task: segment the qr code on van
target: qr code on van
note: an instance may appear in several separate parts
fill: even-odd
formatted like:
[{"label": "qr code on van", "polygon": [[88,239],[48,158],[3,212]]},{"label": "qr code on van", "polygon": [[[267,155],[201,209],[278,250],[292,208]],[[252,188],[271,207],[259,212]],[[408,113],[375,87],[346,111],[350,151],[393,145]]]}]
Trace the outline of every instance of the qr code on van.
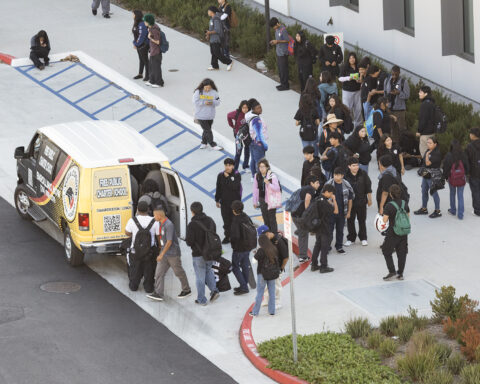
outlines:
[{"label": "qr code on van", "polygon": [[121,230],[121,217],[120,213],[115,215],[104,215],[103,217],[103,221],[104,233],[120,232]]}]

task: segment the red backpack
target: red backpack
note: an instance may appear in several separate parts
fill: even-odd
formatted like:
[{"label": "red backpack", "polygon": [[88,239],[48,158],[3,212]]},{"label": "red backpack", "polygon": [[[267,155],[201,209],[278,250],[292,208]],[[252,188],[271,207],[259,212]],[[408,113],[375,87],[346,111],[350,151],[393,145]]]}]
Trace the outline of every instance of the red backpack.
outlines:
[{"label": "red backpack", "polygon": [[[294,54],[294,49],[295,41],[292,36],[291,37],[288,33],[288,54],[289,56],[293,56]],[[282,26],[282,32],[283,34],[283,29],[287,29],[286,28],[285,26]]]},{"label": "red backpack", "polygon": [[450,175],[448,180],[451,186],[456,187],[461,187],[466,185],[466,179],[464,166],[462,161],[458,161],[458,167],[456,167],[455,163],[453,163],[450,171]]}]

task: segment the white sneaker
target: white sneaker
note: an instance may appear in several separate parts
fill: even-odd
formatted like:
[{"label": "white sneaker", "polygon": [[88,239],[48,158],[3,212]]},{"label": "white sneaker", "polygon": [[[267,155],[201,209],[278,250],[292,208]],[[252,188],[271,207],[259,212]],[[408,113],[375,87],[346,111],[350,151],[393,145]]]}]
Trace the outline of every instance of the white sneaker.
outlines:
[{"label": "white sneaker", "polygon": [[199,148],[199,149],[203,149],[207,148],[207,145],[205,144],[201,144]]},{"label": "white sneaker", "polygon": [[233,65],[233,61],[228,65],[227,66],[227,71],[231,71]]},{"label": "white sneaker", "polygon": [[156,84],[151,84],[151,87],[154,88],[158,88],[161,86]]},{"label": "white sneaker", "polygon": [[215,68],[212,66],[210,66],[206,69],[209,71],[219,70],[219,68]]},{"label": "white sneaker", "polygon": [[144,85],[148,86],[152,86],[152,84],[148,81],[144,83],[146,84]]},{"label": "white sneaker", "polygon": [[275,305],[275,309],[278,310],[282,308],[283,307],[282,304],[279,303]]},{"label": "white sneaker", "polygon": [[362,242],[362,246],[367,246],[368,244],[367,240],[362,240],[361,244]]},{"label": "white sneaker", "polygon": [[219,150],[223,150],[223,147],[217,145],[215,146],[210,147],[214,150],[221,151]]},{"label": "white sneaker", "polygon": [[254,177],[251,177],[250,180],[253,184],[254,181]]},{"label": "white sneaker", "polygon": [[353,242],[352,242],[348,240],[344,243],[344,246],[348,247],[352,245],[353,244],[355,243]]}]

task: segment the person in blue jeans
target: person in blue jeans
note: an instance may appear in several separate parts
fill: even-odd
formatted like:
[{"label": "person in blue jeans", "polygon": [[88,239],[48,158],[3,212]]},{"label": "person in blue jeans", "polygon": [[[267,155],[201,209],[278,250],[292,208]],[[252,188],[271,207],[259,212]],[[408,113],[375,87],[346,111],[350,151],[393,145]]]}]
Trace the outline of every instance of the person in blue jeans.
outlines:
[{"label": "person in blue jeans", "polygon": [[[269,294],[268,307],[269,314],[273,316],[275,313],[275,280],[279,277],[280,269],[278,258],[278,250],[269,239],[266,234],[261,234],[258,239],[259,247],[254,257],[258,261],[257,274],[257,294],[253,310],[248,314],[251,316],[257,316],[259,313],[265,289],[266,286]],[[268,271],[265,268],[267,263],[272,264],[277,263],[278,268],[278,272],[276,276],[271,276],[271,278],[267,280],[262,275]]]},{"label": "person in blue jeans", "polygon": [[267,138],[268,140],[267,132],[267,128],[264,122],[261,120],[260,115],[262,112],[262,107],[256,99],[252,98],[248,102],[249,111],[245,114],[245,119],[249,126],[249,130],[252,141],[250,144],[250,155],[251,159],[250,166],[252,177],[252,181],[258,170],[258,162],[265,157],[265,154],[268,149]]},{"label": "person in blue jeans", "polygon": [[469,167],[469,182],[472,196],[473,214],[478,217],[480,217],[480,127],[470,128],[470,134],[469,134],[471,142],[467,145],[466,151],[468,159]]},{"label": "person in blue jeans", "polygon": [[232,255],[232,271],[240,285],[234,289],[234,295],[242,295],[249,292],[248,285],[250,269],[250,263],[249,256],[250,250],[248,245],[244,236],[245,231],[243,229],[244,225],[252,223],[250,218],[243,211],[244,205],[239,199],[232,202],[231,207],[233,212],[233,216],[230,233],[230,239],[233,252]]},{"label": "person in blue jeans", "polygon": [[[455,139],[451,143],[450,150],[445,157],[443,165],[443,176],[448,182],[450,193],[450,208],[448,209],[448,213],[454,216],[458,214],[458,219],[462,220],[464,215],[464,188],[466,184],[466,175],[469,174],[469,167],[467,155],[462,149],[460,142]],[[458,200],[458,212],[456,205],[456,196]]]},{"label": "person in blue jeans", "polygon": [[205,295],[205,283],[210,291],[210,303],[219,298],[219,291],[217,288],[214,273],[212,269],[213,261],[206,261],[202,252],[205,240],[205,229],[207,228],[212,231],[216,231],[216,226],[214,221],[203,212],[203,205],[199,202],[193,202],[190,207],[192,216],[192,221],[188,224],[186,232],[186,244],[191,247],[192,253],[193,265],[196,279],[197,297],[195,303],[203,306],[207,305],[207,299]]}]

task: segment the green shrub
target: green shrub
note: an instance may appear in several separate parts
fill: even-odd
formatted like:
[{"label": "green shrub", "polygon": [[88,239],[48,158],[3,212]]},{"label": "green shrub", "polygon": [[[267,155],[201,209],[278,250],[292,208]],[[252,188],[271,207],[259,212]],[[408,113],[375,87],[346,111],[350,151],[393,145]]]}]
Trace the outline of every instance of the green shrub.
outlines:
[{"label": "green shrub", "polygon": [[435,371],[429,375],[428,376],[423,382],[423,384],[452,384],[454,379],[452,375],[449,371],[442,369],[441,370]]},{"label": "green shrub", "polygon": [[394,316],[390,316],[381,320],[379,330],[380,328],[381,333],[387,336],[391,336],[395,335],[395,332],[398,326],[398,318]]},{"label": "green shrub", "polygon": [[[470,299],[468,295],[465,295],[458,298],[455,295],[456,289],[451,286],[442,286],[440,290],[435,291],[436,297],[437,298],[430,302],[434,318],[439,321],[449,317],[453,322],[458,318],[474,313],[478,305],[478,301]],[[467,129],[466,133],[468,133]]]},{"label": "green shrub", "polygon": [[431,347],[433,351],[442,365],[445,364],[445,363],[450,356],[452,352],[452,348],[446,344],[442,343],[436,343]]},{"label": "green shrub", "polygon": [[420,332],[415,332],[412,336],[410,340],[411,342],[412,352],[419,352],[428,350],[433,346],[436,344],[436,340],[434,336],[431,334],[425,331],[418,331]]},{"label": "green shrub", "polygon": [[464,358],[459,354],[455,353],[448,358],[446,362],[446,366],[449,371],[454,375],[458,375],[464,366],[466,362]]},{"label": "green shrub", "polygon": [[413,322],[409,321],[410,322],[404,322],[400,323],[396,331],[400,341],[403,343],[407,343],[410,339],[413,334],[415,327]]},{"label": "green shrub", "polygon": [[385,358],[390,357],[394,355],[397,349],[397,344],[394,339],[389,338],[385,338],[380,344],[378,350],[381,356]]},{"label": "green shrub", "polygon": [[435,353],[430,349],[415,353],[407,353],[404,357],[397,360],[397,366],[398,370],[404,377],[408,378],[413,381],[420,381],[424,380],[436,370],[439,366],[439,362],[437,357]]},{"label": "green shrub", "polygon": [[371,331],[372,327],[368,319],[359,317],[358,318],[354,318],[345,323],[345,331],[354,339],[362,337],[366,337]]},{"label": "green shrub", "polygon": [[480,382],[480,364],[471,364],[473,365],[468,365],[463,368],[460,373],[460,375],[462,379],[461,384],[479,384]]},{"label": "green shrub", "polygon": [[370,333],[367,338],[367,344],[368,348],[373,349],[378,349],[380,345],[384,339],[385,338],[381,333],[377,331],[374,331]]},{"label": "green shrub", "polygon": [[416,331],[417,330],[421,330],[425,328],[430,322],[429,318],[425,316],[418,316],[418,310],[414,308],[410,307],[408,309],[409,317]]}]

